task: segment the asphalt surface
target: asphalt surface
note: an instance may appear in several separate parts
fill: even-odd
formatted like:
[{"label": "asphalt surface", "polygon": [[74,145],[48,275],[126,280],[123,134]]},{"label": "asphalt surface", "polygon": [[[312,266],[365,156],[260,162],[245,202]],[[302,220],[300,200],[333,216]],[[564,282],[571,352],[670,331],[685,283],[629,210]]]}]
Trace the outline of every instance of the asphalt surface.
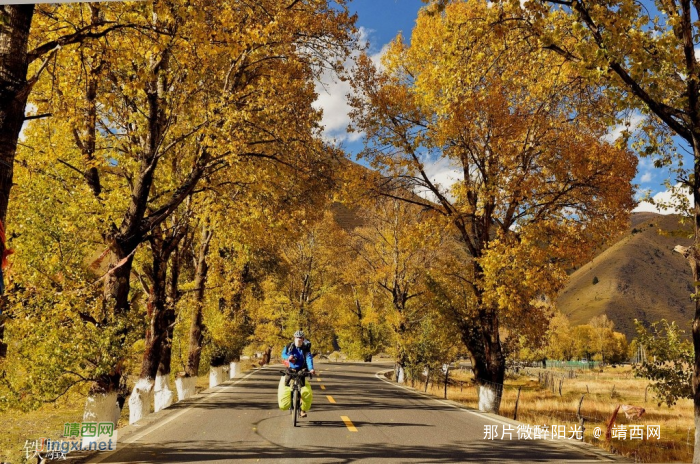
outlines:
[{"label": "asphalt surface", "polygon": [[270,367],[256,370],[242,378],[208,390],[196,401],[175,404],[155,420],[120,436],[116,453],[95,453],[87,463],[163,463],[246,462],[279,463],[300,461],[318,463],[380,462],[610,462],[614,458],[590,446],[565,440],[519,440],[514,432],[513,439],[485,440],[485,424],[498,425],[499,435],[503,424],[518,424],[497,416],[457,407],[452,403],[433,399],[381,379],[376,373],[391,366],[375,364],[321,363],[316,365],[320,373],[312,381],[314,401],[308,416],[295,429],[290,413],[277,408],[277,389],[280,367]]}]

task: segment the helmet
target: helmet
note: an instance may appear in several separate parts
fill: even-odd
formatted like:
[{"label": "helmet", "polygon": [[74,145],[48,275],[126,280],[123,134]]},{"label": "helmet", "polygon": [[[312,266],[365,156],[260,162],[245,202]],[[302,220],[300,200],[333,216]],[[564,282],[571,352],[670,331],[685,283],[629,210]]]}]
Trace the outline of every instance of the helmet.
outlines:
[{"label": "helmet", "polygon": [[295,338],[305,338],[305,335],[303,331],[301,330],[299,330],[295,332],[294,335]]}]

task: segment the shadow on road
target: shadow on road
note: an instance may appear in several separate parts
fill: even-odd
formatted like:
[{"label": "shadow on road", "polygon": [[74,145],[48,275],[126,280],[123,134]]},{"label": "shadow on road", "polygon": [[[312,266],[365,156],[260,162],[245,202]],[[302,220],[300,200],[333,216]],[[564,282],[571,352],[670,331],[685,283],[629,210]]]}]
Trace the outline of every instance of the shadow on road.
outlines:
[{"label": "shadow on road", "polygon": [[[169,442],[158,445],[145,445],[131,444],[126,446],[119,452],[101,462],[158,462],[177,463],[251,459],[261,460],[304,459],[325,459],[340,463],[347,463],[367,459],[385,459],[436,463],[447,462],[464,462],[541,461],[545,460],[570,462],[583,459],[580,454],[532,443],[527,446],[517,446],[517,442],[489,442],[453,443],[442,448],[418,445],[412,446],[401,446],[369,444],[351,448],[332,446],[305,447],[301,449],[290,448],[253,445],[242,442],[203,441]],[[131,453],[142,457],[137,460],[128,459]],[[148,460],[142,458],[150,455]]]},{"label": "shadow on road", "polygon": [[[359,429],[364,426],[385,427],[434,427],[434,425],[424,424],[408,423],[386,422],[371,422],[353,421],[354,426]],[[345,428],[346,426],[344,422],[334,421],[318,421],[312,420],[308,422],[309,426],[330,427],[334,427]],[[304,422],[302,419],[301,425],[304,426]]]},{"label": "shadow on road", "polygon": [[[396,405],[392,400],[402,401],[402,409],[415,410],[446,411],[454,409],[449,406],[436,403],[426,403],[421,395],[411,391],[389,388],[372,376],[367,376],[360,381],[349,372],[334,371],[332,374],[322,375],[323,383],[314,379],[311,384],[314,396],[314,410],[324,406],[326,395],[332,395],[337,403],[342,404],[343,410],[367,409],[382,410],[395,409]],[[189,407],[196,409],[228,409],[263,410],[276,409],[276,401],[260,392],[276,392],[279,381],[278,370],[260,370],[255,377],[236,385],[221,384],[221,388],[229,388],[224,392],[218,393],[216,400],[193,403],[177,403],[170,407],[174,409]],[[320,390],[321,384],[327,385],[327,390]],[[342,367],[351,367],[349,364]]]}]

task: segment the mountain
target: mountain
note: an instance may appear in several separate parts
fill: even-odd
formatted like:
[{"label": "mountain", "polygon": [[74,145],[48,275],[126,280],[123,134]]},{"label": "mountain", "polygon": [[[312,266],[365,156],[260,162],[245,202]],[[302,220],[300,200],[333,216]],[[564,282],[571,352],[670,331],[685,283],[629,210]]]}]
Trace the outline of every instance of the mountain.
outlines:
[{"label": "mountain", "polygon": [[558,296],[557,305],[560,311],[568,316],[572,325],[586,324],[595,316],[604,314],[615,323],[615,330],[624,333],[630,340],[636,336],[634,325],[635,318],[648,323],[664,319],[677,322],[689,335],[694,308],[690,295],[693,291],[691,271],[687,262],[679,253],[673,252],[673,247],[680,244],[688,247],[691,243],[692,224],[680,225],[679,216],[650,213],[634,213],[629,230],[622,238],[611,246],[602,250],[594,259],[573,272],[567,285]]}]

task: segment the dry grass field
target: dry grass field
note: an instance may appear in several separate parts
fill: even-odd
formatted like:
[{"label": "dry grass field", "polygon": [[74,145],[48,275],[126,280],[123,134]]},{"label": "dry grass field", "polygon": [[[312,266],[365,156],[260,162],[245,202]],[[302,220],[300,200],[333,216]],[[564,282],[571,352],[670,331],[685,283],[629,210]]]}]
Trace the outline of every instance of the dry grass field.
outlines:
[{"label": "dry grass field", "polygon": [[[509,375],[505,383],[500,412],[502,416],[513,418],[517,394],[520,386],[520,398],[518,403],[517,420],[529,425],[566,425],[567,434],[571,427],[578,424],[577,412],[582,395],[581,414],[585,419],[584,440],[604,449],[639,462],[692,462],[694,432],[692,400],[681,400],[672,408],[659,404],[651,390],[646,391],[649,381],[634,377],[630,366],[614,368],[608,366],[602,371],[578,371],[575,378],[569,380],[567,371],[548,369],[557,378],[553,390],[544,388],[538,380],[538,376],[543,370],[530,369],[517,375]],[[454,384],[448,387],[448,399],[458,401],[473,409],[478,407],[476,388],[471,383],[472,373],[455,370],[451,375]],[[635,405],[646,409],[641,419],[627,419],[620,410],[615,422],[616,426],[624,425],[627,430],[626,439],[613,438],[609,441],[605,440],[606,424],[617,405]],[[629,431],[632,425],[643,425],[644,439],[631,439]],[[647,440],[647,425],[660,425],[660,438]],[[429,385],[428,393],[442,398],[444,394],[444,384]],[[593,438],[594,427],[600,427],[603,433],[600,439]],[[559,380],[563,377],[562,390],[559,395]],[[425,385],[414,385],[422,391]]]}]

